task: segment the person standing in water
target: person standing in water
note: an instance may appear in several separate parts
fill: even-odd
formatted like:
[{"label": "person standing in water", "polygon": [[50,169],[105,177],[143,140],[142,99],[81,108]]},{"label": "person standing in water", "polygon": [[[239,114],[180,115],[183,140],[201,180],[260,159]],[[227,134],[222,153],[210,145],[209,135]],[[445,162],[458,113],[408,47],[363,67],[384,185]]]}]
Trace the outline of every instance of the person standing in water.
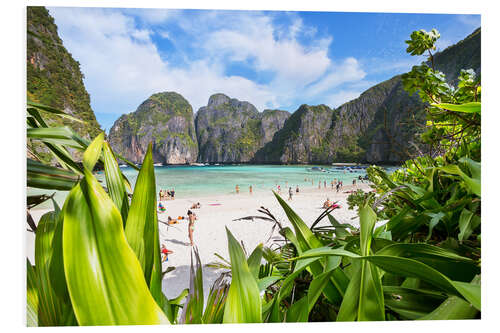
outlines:
[{"label": "person standing in water", "polygon": [[249,193],[252,194],[253,189],[251,184],[249,188]]},{"label": "person standing in water", "polygon": [[237,184],[235,187],[236,194],[239,194],[239,187]]},{"label": "person standing in water", "polygon": [[188,236],[190,241],[190,245],[193,246],[194,244],[193,240],[194,226],[195,220],[197,219],[196,214],[195,214],[190,210],[189,209],[187,213],[188,217]]}]

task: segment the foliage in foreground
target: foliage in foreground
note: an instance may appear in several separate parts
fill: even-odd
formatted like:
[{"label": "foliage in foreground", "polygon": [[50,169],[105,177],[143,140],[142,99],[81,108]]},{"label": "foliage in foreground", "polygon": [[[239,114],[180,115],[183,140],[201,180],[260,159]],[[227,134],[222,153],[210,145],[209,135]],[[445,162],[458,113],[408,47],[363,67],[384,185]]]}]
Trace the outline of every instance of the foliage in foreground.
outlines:
[{"label": "foliage in foreground", "polygon": [[[292,227],[283,227],[269,211],[262,209],[263,219],[276,224],[283,239],[267,247],[257,246],[249,256],[228,229],[227,234],[230,259],[213,265],[226,269],[211,287],[208,299],[204,300],[203,271],[197,250],[193,248],[189,287],[174,299],[167,299],[161,290],[161,272],[154,169],[150,146],[144,159],[133,191],[117,164],[117,158],[102,134],[89,143],[67,128],[48,127],[41,116],[46,111],[58,116],[68,116],[60,111],[35,103],[28,103],[28,137],[43,144],[59,162],[59,166],[49,166],[36,159],[36,152],[28,162],[28,187],[71,190],[61,210],[54,201],[54,210],[42,216],[36,227],[28,214],[28,224],[36,234],[35,265],[27,261],[27,320],[29,326],[222,323],[276,322],[465,319],[481,318],[481,196],[479,150],[481,129],[475,125],[481,112],[477,94],[470,93],[474,103],[462,98],[459,104],[443,104],[441,99],[429,113],[438,112],[440,125],[429,125],[430,132],[444,124],[449,125],[429,142],[444,154],[422,156],[406,162],[402,169],[389,176],[376,166],[369,169],[368,174],[376,193],[358,193],[350,199],[350,207],[358,207],[360,228],[337,221],[331,209],[326,210],[309,226],[287,204],[281,197],[275,194]],[[433,48],[423,33],[415,35],[416,44],[411,53]],[[92,173],[98,162],[104,166],[106,186],[102,186]],[[27,201],[31,208],[52,197],[47,196],[31,196]],[[83,163],[74,162],[68,148],[83,152]],[[439,85],[429,87],[430,95],[436,98]],[[477,140],[463,139],[464,130]],[[463,131],[448,130],[454,126]],[[427,82],[425,77],[414,82]]]}]

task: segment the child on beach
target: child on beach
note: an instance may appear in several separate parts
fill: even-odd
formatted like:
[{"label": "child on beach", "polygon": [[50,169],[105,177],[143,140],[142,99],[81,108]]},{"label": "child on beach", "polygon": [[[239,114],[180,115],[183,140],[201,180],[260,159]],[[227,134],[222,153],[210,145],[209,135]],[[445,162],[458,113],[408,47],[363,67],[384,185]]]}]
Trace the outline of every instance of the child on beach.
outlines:
[{"label": "child on beach", "polygon": [[163,243],[161,247],[162,259],[162,263],[166,261],[168,261],[168,254],[174,253],[173,252],[173,251],[166,249],[165,245]]}]

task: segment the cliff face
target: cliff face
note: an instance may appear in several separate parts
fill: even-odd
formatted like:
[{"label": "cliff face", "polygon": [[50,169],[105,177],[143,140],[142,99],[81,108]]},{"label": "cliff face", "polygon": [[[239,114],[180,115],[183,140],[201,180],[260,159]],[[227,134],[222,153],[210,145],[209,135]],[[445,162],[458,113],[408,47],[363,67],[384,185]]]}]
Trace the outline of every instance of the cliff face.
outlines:
[{"label": "cliff face", "polygon": [[281,127],[290,114],[286,111],[274,110],[267,110],[261,113],[250,103],[230,98],[223,94],[215,94],[210,97],[207,106],[199,109],[196,116],[195,122],[199,151],[198,162],[250,162],[258,149],[271,140],[275,132]]},{"label": "cliff face", "polygon": [[153,142],[153,158],[155,163],[174,164],[184,164],[196,161],[198,151],[194,125],[194,120],[192,107],[182,96],[174,92],[155,93],[140,105],[135,112],[123,115],[115,122],[109,133],[109,140],[112,147],[117,153],[136,163],[142,162],[149,142]]},{"label": "cliff face", "polygon": [[[424,105],[417,96],[410,96],[404,90],[399,76],[397,76],[397,82],[393,90],[382,103],[379,112],[375,115],[373,123],[365,134],[360,137],[359,143],[362,148],[366,150],[366,161],[372,163],[397,163],[408,158],[408,155],[418,149],[424,150],[424,146],[419,148],[418,137],[426,120]],[[449,84],[456,86],[461,69],[473,69],[479,76],[481,72],[481,29],[479,28],[463,40],[447,48],[441,52],[435,54],[434,59],[435,69],[444,73]]]},{"label": "cliff face", "polygon": [[[362,93],[358,98],[346,103],[334,110],[322,105],[313,107],[303,105],[286,121],[282,129],[275,134],[274,139],[257,152],[254,162],[261,163],[318,163],[327,164],[335,162],[399,163],[409,158],[419,148],[419,136],[426,120],[425,107],[416,93],[411,96],[403,89],[401,76],[399,75],[374,86]],[[434,55],[435,68],[445,74],[450,84],[456,84],[460,70],[472,68],[480,74],[480,28],[462,41]]]},{"label": "cliff face", "polygon": [[276,163],[295,164],[317,162],[321,160],[321,153],[319,148],[324,147],[328,143],[328,139],[331,134],[330,130],[332,123],[336,118],[336,113],[331,109],[324,105],[313,106],[305,105],[301,105],[285,122],[283,128],[278,131],[274,136],[272,141],[267,143],[264,147],[257,152],[253,161],[259,163]]},{"label": "cliff face", "polygon": [[[86,123],[73,122],[64,118],[54,116],[48,113],[44,113],[44,118],[53,126],[61,126],[66,125],[72,128],[82,136],[91,139],[102,131],[90,106],[90,98],[83,84],[83,75],[80,70],[79,64],[65,48],[58,34],[56,24],[45,7],[27,7],[27,52],[26,57],[27,79],[27,98],[33,101],[48,105],[63,110],[76,118],[83,120]],[[38,152],[43,151],[43,147],[28,141],[28,146]],[[52,160],[51,155],[45,154],[46,160]]]}]

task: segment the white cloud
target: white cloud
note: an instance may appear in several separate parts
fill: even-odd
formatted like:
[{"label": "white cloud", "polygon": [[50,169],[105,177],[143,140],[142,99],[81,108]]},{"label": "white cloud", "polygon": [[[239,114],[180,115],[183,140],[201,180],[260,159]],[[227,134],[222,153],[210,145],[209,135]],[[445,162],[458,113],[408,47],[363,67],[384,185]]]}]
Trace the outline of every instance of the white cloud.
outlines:
[{"label": "white cloud", "polygon": [[349,57],[340,64],[332,67],[329,73],[320,80],[309,87],[307,91],[309,95],[317,95],[345,83],[354,82],[362,80],[367,74],[360,68],[360,64],[355,58]]},{"label": "white cloud", "polygon": [[292,80],[305,85],[319,78],[331,64],[328,54],[328,48],[332,39],[327,38],[318,40],[311,47],[306,47],[297,41],[296,36],[302,29],[302,20],[295,20],[290,28],[288,37],[284,36],[277,40],[275,36],[276,31],[269,16],[252,16],[240,16],[237,24],[208,34],[204,47],[209,52],[215,57],[226,55],[233,61],[250,61],[257,71],[272,71],[278,76],[274,81],[287,80]]},{"label": "white cloud", "polygon": [[[291,25],[280,34],[271,17],[254,12],[235,12],[221,20],[220,12],[207,11],[193,21],[194,16],[181,14],[169,15],[163,11],[134,11],[91,8],[50,8],[66,47],[80,63],[85,76],[85,84],[90,94],[93,108],[97,113],[123,113],[132,111],[154,92],[175,91],[184,96],[196,110],[207,103],[210,95],[221,92],[231,97],[251,102],[260,110],[291,105],[306,98],[322,103],[332,104],[346,102],[346,98],[357,97],[359,89],[352,87],[327,96],[331,89],[346,83],[353,85],[363,81],[365,74],[356,58],[349,58],[334,64],[327,54],[332,38],[313,38],[316,33],[315,29],[304,25],[300,19],[293,20]],[[262,84],[241,76],[228,74],[227,67],[231,61],[244,61],[252,66],[256,73],[272,73],[269,80]],[[164,38],[174,39],[178,56],[183,58],[182,65],[164,59],[150,37],[155,33]],[[180,39],[168,30],[168,25],[138,27],[138,20],[153,22],[175,22],[191,39],[187,41]],[[188,46],[201,50],[196,57],[179,48]],[[310,39],[306,46],[298,41],[299,36],[306,36]]]},{"label": "white cloud", "polygon": [[[135,29],[131,18],[121,14],[94,9],[52,8],[51,13],[56,19],[57,24],[65,28],[60,32],[66,46],[80,62],[86,77],[86,85],[91,95],[93,104],[102,105],[123,105],[122,112],[128,112],[153,93],[163,91],[175,91],[183,95],[191,104],[195,111],[207,102],[210,95],[217,92],[223,92],[233,97],[250,101],[260,108],[276,106],[276,99],[266,88],[242,77],[234,76],[225,76],[221,67],[206,61],[191,62],[187,68],[176,68],[161,58],[156,47],[149,38],[149,31]],[[96,112],[118,112],[114,109],[97,109]]]}]

